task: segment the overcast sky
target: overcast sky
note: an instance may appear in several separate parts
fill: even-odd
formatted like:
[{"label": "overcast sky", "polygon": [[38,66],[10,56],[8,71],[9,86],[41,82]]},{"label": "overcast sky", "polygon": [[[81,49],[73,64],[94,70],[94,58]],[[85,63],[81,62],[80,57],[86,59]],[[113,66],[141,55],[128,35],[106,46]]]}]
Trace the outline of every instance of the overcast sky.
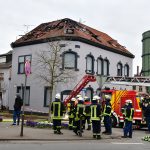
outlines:
[{"label": "overcast sky", "polygon": [[142,61],[141,57],[142,53],[142,33],[146,31],[150,30],[150,0],[0,0],[0,50],[0,54],[7,52],[11,49],[10,44],[18,38],[26,32],[34,28],[40,24],[46,22],[50,22],[58,19],[69,18],[79,22],[79,19],[82,23],[94,28],[98,30],[106,33],[116,40],[122,45],[126,47],[129,51],[135,55],[133,66],[134,75],[136,72],[136,66],[139,65],[141,70]]}]

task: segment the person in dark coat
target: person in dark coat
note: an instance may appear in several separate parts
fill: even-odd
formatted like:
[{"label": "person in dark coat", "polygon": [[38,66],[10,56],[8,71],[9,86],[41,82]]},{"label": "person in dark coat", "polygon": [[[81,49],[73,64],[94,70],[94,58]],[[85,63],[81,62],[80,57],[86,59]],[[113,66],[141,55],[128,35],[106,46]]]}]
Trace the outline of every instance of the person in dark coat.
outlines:
[{"label": "person in dark coat", "polygon": [[[21,108],[23,104],[23,102],[21,98],[19,93],[17,93],[16,96],[14,106],[13,119],[13,124],[11,125],[17,125],[15,124],[19,125],[20,121]],[[17,124],[16,122],[17,120]]]},{"label": "person in dark coat", "polygon": [[142,105],[141,106],[145,120],[148,128],[148,133],[150,133],[150,101],[149,96],[146,96],[146,98],[144,98],[144,102],[140,104]]}]

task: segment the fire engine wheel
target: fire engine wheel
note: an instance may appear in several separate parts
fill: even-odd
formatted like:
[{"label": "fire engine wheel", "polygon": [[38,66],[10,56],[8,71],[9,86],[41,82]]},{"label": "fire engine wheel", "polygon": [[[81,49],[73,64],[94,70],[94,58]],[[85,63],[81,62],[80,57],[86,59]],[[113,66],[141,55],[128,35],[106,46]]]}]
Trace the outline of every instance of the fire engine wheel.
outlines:
[{"label": "fire engine wheel", "polygon": [[111,117],[112,125],[112,127],[116,127],[117,125],[117,119],[113,114]]}]

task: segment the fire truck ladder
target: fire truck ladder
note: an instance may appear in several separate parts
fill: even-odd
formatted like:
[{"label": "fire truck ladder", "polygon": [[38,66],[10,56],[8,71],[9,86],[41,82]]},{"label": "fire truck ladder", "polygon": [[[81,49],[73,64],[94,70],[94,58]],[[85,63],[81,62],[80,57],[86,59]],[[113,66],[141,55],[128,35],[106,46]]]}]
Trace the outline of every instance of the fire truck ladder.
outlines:
[{"label": "fire truck ladder", "polygon": [[90,82],[95,82],[96,80],[95,76],[91,75],[85,75],[73,89],[69,96],[67,97],[66,98],[64,101],[65,106],[71,99],[72,98],[77,96],[77,94],[79,94],[82,89]]},{"label": "fire truck ladder", "polygon": [[135,86],[150,86],[150,77],[123,77],[115,76],[117,77],[110,76],[108,77],[107,78],[105,82],[105,84],[113,84],[118,85],[116,84],[120,85],[124,85]]}]

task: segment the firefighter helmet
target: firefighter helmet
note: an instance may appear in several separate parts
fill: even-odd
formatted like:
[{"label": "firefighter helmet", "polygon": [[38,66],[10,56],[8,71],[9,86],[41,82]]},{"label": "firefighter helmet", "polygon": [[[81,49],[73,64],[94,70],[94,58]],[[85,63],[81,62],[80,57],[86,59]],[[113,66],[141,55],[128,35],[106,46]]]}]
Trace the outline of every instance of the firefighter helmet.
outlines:
[{"label": "firefighter helmet", "polygon": [[60,93],[57,93],[55,97],[56,99],[60,99],[61,95],[60,97]]},{"label": "firefighter helmet", "polygon": [[132,104],[132,100],[128,99],[129,100],[124,101],[129,104],[129,103]]},{"label": "firefighter helmet", "polygon": [[74,97],[70,100],[74,102],[76,99]]},{"label": "firefighter helmet", "polygon": [[79,97],[83,97],[79,94],[75,97],[78,99]]},{"label": "firefighter helmet", "polygon": [[105,99],[109,101],[111,100],[109,99],[111,99],[109,95],[105,95]]},{"label": "firefighter helmet", "polygon": [[83,101],[84,99],[81,97],[78,98],[79,101]]}]

